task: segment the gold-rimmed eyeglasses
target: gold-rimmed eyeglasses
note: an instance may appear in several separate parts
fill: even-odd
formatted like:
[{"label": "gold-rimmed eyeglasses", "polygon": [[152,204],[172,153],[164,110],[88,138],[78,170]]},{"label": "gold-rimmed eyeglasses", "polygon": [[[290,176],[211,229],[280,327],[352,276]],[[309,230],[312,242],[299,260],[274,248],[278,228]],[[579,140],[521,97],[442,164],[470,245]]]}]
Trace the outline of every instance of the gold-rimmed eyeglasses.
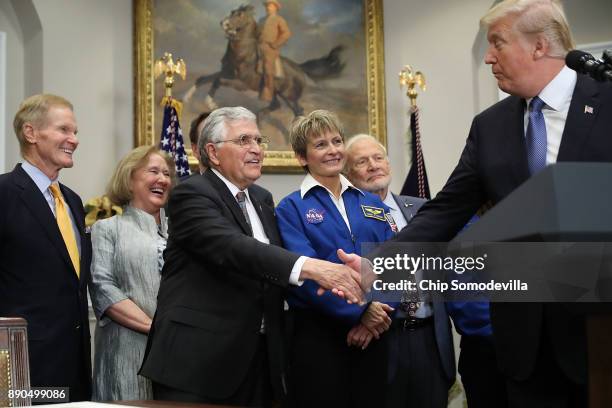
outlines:
[{"label": "gold-rimmed eyeglasses", "polygon": [[254,144],[263,149],[267,148],[269,141],[268,137],[260,136],[255,136],[247,134],[243,134],[238,137],[233,139],[229,139],[212,142],[213,144],[217,144],[225,142],[230,142],[238,145],[243,148],[246,148]]}]

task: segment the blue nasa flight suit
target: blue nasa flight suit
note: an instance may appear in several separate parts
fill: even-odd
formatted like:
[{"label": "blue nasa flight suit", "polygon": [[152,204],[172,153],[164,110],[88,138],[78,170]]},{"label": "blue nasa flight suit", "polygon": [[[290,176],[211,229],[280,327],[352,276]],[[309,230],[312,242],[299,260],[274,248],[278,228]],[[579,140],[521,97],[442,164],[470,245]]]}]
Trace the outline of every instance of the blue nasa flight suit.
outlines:
[{"label": "blue nasa flight suit", "polygon": [[[380,340],[373,340],[365,351],[347,346],[346,339],[349,330],[360,322],[361,316],[367,307],[351,304],[327,291],[323,296],[317,296],[318,283],[306,279],[301,287],[290,288],[288,299],[293,319],[294,329],[290,337],[291,348],[290,359],[290,382],[289,393],[290,403],[297,407],[328,406],[341,407],[380,406],[386,380],[386,356],[387,350],[383,335]],[[394,233],[385,215],[389,209],[378,196],[350,187],[341,193],[351,229],[349,230],[327,190],[321,186],[314,186],[302,198],[299,190],[282,199],[276,210],[278,226],[285,248],[305,256],[341,263],[336,252],[339,247],[348,253],[361,254],[363,243],[383,242],[393,237]],[[324,362],[324,369],[316,362]]]}]

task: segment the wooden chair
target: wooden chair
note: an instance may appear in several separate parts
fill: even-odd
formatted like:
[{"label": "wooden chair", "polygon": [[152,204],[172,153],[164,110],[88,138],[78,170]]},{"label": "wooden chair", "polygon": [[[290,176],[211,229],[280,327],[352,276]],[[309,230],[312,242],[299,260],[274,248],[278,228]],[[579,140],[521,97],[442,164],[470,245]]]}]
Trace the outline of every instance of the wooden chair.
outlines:
[{"label": "wooden chair", "polygon": [[31,398],[8,398],[8,390],[30,390],[29,364],[27,334],[27,323],[25,319],[21,318],[4,318],[0,317],[0,406],[4,407],[27,406],[31,405]]}]

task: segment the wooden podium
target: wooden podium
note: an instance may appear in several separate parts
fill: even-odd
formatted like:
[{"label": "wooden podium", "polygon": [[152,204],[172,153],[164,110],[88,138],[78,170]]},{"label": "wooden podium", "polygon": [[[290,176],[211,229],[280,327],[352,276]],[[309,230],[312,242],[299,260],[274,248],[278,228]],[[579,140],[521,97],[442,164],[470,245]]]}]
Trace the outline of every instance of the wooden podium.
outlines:
[{"label": "wooden podium", "polygon": [[22,318],[4,318],[0,317],[0,406],[4,407],[27,406],[31,406],[31,400],[28,398],[8,398],[8,389],[17,389],[22,390],[30,388],[29,365],[27,334],[27,322]]}]

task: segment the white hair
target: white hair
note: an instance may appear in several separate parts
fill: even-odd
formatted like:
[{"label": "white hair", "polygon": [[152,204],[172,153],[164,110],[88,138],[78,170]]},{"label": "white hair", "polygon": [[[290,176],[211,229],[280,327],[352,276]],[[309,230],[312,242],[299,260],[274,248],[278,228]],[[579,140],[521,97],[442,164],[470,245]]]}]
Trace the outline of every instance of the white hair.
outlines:
[{"label": "white hair", "polygon": [[244,120],[256,122],[256,117],[254,113],[243,107],[240,106],[236,107],[225,107],[214,110],[210,114],[205,120],[203,124],[201,133],[198,139],[198,149],[200,152],[200,161],[203,166],[210,167],[209,158],[205,146],[209,143],[215,143],[223,141],[227,132],[227,125],[234,122]]},{"label": "white hair", "polygon": [[379,146],[386,155],[387,151],[385,146],[378,140],[374,137],[368,134],[362,134],[364,133],[360,134],[357,134],[353,136],[350,137],[345,145],[345,151],[348,152],[351,148],[351,146],[357,142],[364,140],[369,140],[373,142]]}]

